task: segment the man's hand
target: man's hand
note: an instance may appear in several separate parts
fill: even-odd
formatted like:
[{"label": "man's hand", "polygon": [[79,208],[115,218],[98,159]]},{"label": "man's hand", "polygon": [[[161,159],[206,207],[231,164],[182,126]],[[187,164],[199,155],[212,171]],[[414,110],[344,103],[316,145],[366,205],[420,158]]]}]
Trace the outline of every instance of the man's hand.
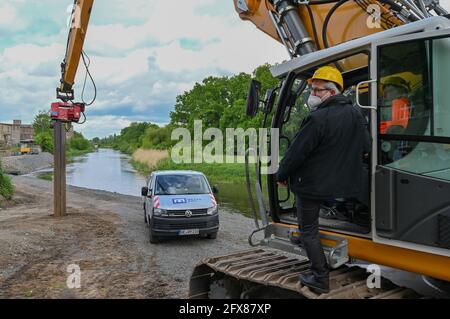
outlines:
[{"label": "man's hand", "polygon": [[280,181],[276,183],[278,184],[278,185],[282,187],[286,187],[287,185],[287,181]]}]

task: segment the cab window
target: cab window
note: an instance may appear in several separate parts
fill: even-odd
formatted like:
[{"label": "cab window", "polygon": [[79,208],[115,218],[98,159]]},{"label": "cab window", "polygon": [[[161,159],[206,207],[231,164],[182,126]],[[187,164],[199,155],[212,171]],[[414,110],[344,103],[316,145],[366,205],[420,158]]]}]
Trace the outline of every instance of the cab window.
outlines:
[{"label": "cab window", "polygon": [[443,179],[450,180],[450,91],[448,87],[448,77],[450,73],[450,37],[441,38],[424,39],[381,46],[378,50],[378,122],[379,144],[379,163],[386,166],[410,172]]}]

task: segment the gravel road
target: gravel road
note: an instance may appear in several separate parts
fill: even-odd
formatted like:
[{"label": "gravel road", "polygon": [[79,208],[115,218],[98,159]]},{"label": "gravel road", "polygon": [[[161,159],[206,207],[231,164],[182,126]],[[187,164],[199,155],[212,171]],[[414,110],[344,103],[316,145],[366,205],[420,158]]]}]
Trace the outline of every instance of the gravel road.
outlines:
[{"label": "gravel road", "polygon": [[[217,239],[188,238],[170,239],[154,245],[150,244],[148,238],[148,228],[144,222],[141,198],[68,186],[67,194],[68,206],[68,216],[59,219],[52,217],[52,183],[31,177],[16,176],[12,178],[17,191],[13,206],[0,210],[0,298],[187,298],[189,278],[194,267],[204,257],[219,255],[238,250],[248,249],[247,237],[254,227],[253,220],[224,208],[220,208],[220,229]],[[66,267],[71,264],[79,265],[81,270],[81,289],[68,289],[66,283],[68,273]]]},{"label": "gravel road", "polygon": [[53,164],[53,155],[49,153],[43,152],[38,154],[32,155],[25,155],[4,157],[0,157],[4,171],[8,174],[16,174],[20,175],[27,174],[45,168],[51,167]]}]

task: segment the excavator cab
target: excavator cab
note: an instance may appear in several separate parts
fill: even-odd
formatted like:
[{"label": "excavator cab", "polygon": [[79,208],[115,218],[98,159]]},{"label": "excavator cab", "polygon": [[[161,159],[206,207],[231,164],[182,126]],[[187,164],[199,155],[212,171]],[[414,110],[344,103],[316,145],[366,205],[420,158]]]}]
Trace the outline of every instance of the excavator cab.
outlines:
[{"label": "excavator cab", "polygon": [[[361,158],[365,165],[365,189],[361,198],[343,199],[351,215],[348,220],[320,218],[320,237],[331,270],[329,298],[402,298],[411,297],[409,290],[390,286],[377,290],[367,289],[366,278],[351,266],[355,264],[372,263],[416,273],[446,282],[450,281],[450,180],[450,91],[446,87],[450,70],[450,20],[443,17],[435,17],[357,39],[293,59],[271,68],[272,73],[281,83],[261,100],[258,83],[253,83],[247,106],[248,115],[255,116],[261,106],[264,111],[263,127],[272,129],[268,142],[270,158],[269,162],[261,161],[260,152],[248,149],[247,154],[247,185],[256,228],[249,238],[252,250],[205,259],[194,270],[190,284],[190,298],[292,296],[319,298],[298,283],[298,274],[308,271],[308,259],[301,245],[301,235],[298,229],[294,197],[289,188],[277,186],[275,173],[268,168],[280,161],[309,111],[305,103],[309,94],[306,82],[317,68],[325,65],[344,66],[347,60],[366,61],[356,68],[344,68],[344,93],[351,98],[366,118],[373,143],[371,152],[367,158]],[[408,84],[408,90],[400,91],[399,95],[386,96],[387,84],[394,77],[402,77]],[[250,180],[250,157],[256,155],[256,180]],[[355,285],[347,283],[359,280]]]},{"label": "excavator cab", "polygon": [[[367,276],[362,275],[351,266],[371,263],[411,272],[446,282],[450,281],[450,109],[450,91],[447,87],[450,70],[450,20],[446,17],[433,17],[412,13],[400,6],[384,13],[396,15],[402,22],[371,32],[362,28],[368,25],[359,22],[349,29],[364,33],[358,36],[345,36],[345,41],[333,41],[333,46],[326,45],[328,23],[333,12],[346,2],[339,1],[326,15],[321,38],[315,33],[313,17],[295,13],[294,1],[274,0],[257,10],[260,2],[240,1],[235,3],[241,18],[250,20],[259,28],[284,44],[292,59],[272,67],[271,73],[280,80],[280,84],[261,101],[258,82],[253,84],[247,106],[247,115],[256,116],[259,106],[264,105],[264,120],[261,127],[272,128],[267,143],[260,144],[258,150],[247,149],[247,186],[256,228],[249,237],[249,243],[255,249],[205,259],[197,265],[191,277],[189,297],[194,298],[302,297],[307,298],[404,298],[411,297],[407,289],[388,285],[374,290],[366,285]],[[320,218],[320,237],[330,269],[330,294],[318,296],[299,284],[298,275],[309,271],[308,259],[301,245],[301,235],[298,229],[294,197],[288,188],[278,187],[273,166],[279,163],[309,111],[305,104],[308,94],[307,81],[318,67],[332,65],[343,70],[345,92],[366,117],[372,141],[372,150],[368,157],[363,159],[366,169],[363,196],[351,199],[330,199],[329,207],[338,203],[346,205],[352,216],[347,220]],[[256,157],[255,180],[250,179],[249,157]],[[270,160],[263,162],[260,150],[268,145]],[[269,28],[264,16],[273,19],[274,28]],[[445,10],[436,5],[438,14],[445,14]],[[311,40],[318,51],[311,52]],[[308,6],[299,6],[306,15]],[[307,24],[312,21],[312,33]],[[346,22],[335,26],[347,27]],[[386,16],[383,21],[393,21]],[[345,32],[330,32],[340,35]]]},{"label": "excavator cab", "polygon": [[[400,35],[387,40],[374,35],[372,42],[345,44],[315,53],[316,57],[308,55],[275,67],[271,71],[283,81],[277,99],[277,103],[270,127],[279,129],[279,159],[283,156],[297,132],[303,119],[309,112],[305,102],[309,93],[305,81],[318,67],[329,64],[339,67],[348,59],[366,60],[367,66],[344,72],[345,92],[366,117],[373,141],[373,151],[369,158],[363,159],[365,166],[364,195],[359,198],[343,199],[330,199],[324,210],[340,205],[347,214],[345,219],[319,218],[322,231],[373,239],[376,242],[388,243],[416,250],[416,244],[423,245],[418,249],[432,253],[449,254],[448,234],[445,230],[450,220],[450,125],[450,115],[449,93],[444,87],[448,81],[444,77],[450,72],[448,58],[450,54],[450,30],[419,32],[415,36]],[[266,175],[269,207],[267,214],[272,223],[267,223],[264,245],[276,240],[282,229],[287,229],[284,239],[291,239],[299,232],[294,228],[298,225],[294,197],[288,188],[277,186],[274,175]],[[431,22],[429,28],[433,29]]]}]

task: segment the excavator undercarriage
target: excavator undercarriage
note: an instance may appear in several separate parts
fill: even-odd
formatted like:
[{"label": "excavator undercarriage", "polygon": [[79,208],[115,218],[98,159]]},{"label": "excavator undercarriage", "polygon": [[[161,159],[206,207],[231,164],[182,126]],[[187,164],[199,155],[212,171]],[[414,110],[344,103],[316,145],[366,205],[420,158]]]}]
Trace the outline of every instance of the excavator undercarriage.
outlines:
[{"label": "excavator undercarriage", "polygon": [[296,255],[292,255],[276,250],[266,248],[243,251],[227,255],[208,258],[204,260],[194,269],[190,282],[189,298],[196,299],[237,299],[266,298],[274,299],[283,298],[330,299],[391,299],[418,298],[422,297],[410,289],[397,286],[385,278],[380,278],[380,288],[370,286],[370,274],[365,269],[357,267],[342,266],[330,272],[330,292],[326,294],[317,294],[308,288],[301,285],[298,278],[300,274],[308,272],[310,264],[307,258]]}]

